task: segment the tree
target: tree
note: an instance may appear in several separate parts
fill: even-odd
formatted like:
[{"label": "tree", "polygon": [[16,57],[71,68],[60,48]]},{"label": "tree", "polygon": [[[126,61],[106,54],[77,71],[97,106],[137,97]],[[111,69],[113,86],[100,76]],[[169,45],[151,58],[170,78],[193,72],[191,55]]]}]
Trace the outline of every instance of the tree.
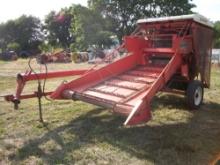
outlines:
[{"label": "tree", "polygon": [[123,39],[122,38],[124,35],[129,34],[134,30],[135,26],[137,20],[141,18],[155,17],[162,16],[179,15],[192,13],[190,9],[196,6],[190,2],[193,0],[143,0],[107,0],[89,0],[88,3],[90,8],[94,10],[99,11],[104,17],[110,21],[112,25],[111,27],[112,32],[116,33],[119,39]]},{"label": "tree", "polygon": [[65,8],[67,9],[62,9],[61,11],[57,13],[54,11],[51,12],[46,16],[45,21],[45,27],[44,27],[47,31],[48,32],[47,37],[48,40],[51,45],[56,46],[60,45],[61,46],[65,48],[69,47],[70,45],[74,40],[74,39],[69,30],[70,30],[73,16],[71,14],[70,16],[69,9]]},{"label": "tree", "polygon": [[98,47],[109,47],[112,43],[110,37],[115,34],[111,32],[106,28],[105,20],[101,15],[101,14],[97,12],[86,7],[84,7],[80,5],[73,5],[71,8],[71,12],[74,17],[72,24],[72,28],[71,32],[75,37],[75,43],[73,43],[73,44],[76,49],[83,50],[87,49],[90,45],[95,45]]},{"label": "tree", "polygon": [[9,21],[5,23],[0,25],[0,45],[3,50],[5,50],[8,48],[16,47],[17,50],[23,50],[28,51],[32,53],[36,53],[39,51],[38,47],[41,42],[42,42],[43,38],[43,36],[41,32],[41,23],[39,19],[35,17],[23,15],[17,19],[13,20],[9,20]]},{"label": "tree", "polygon": [[190,2],[192,2],[192,0],[161,0],[157,2],[158,9],[156,12],[155,10],[156,16],[175,16],[180,15],[190,14],[194,13],[190,10],[196,6]]},{"label": "tree", "polygon": [[53,48],[53,46],[46,42],[42,42],[39,46],[39,50],[40,48],[41,52],[45,53],[48,52],[52,52]]},{"label": "tree", "polygon": [[16,34],[17,36],[16,32],[16,28],[15,21],[10,20],[4,24],[1,24],[0,27],[0,45],[3,51],[7,49],[7,45],[11,42],[15,42],[16,39],[15,38]]},{"label": "tree", "polygon": [[14,51],[18,53],[21,49],[20,44],[15,42],[11,42],[13,43],[9,43],[7,46],[7,49],[11,51]]},{"label": "tree", "polygon": [[220,21],[218,21],[214,23],[214,48],[220,48]]},{"label": "tree", "polygon": [[22,49],[24,50],[28,50],[37,51],[39,45],[42,41],[43,40],[43,36],[41,31],[42,27],[41,21],[37,18],[32,16],[24,16],[26,15],[22,16],[16,20],[15,20],[17,35],[16,41],[20,44]]}]

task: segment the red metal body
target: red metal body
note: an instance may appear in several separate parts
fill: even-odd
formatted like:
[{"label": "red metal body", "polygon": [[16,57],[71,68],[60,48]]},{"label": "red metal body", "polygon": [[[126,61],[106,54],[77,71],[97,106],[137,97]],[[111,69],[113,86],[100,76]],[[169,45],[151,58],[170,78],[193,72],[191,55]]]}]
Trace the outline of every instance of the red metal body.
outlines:
[{"label": "red metal body", "polygon": [[[9,96],[5,98],[9,101],[18,100],[36,96],[36,94],[31,95],[21,96],[21,93],[26,81],[37,79],[60,77],[71,75],[82,75],[82,76],[70,82],[61,84],[55,91],[48,93],[52,99],[67,99],[80,100],[112,109],[113,112],[128,117],[123,125],[133,125],[145,122],[151,119],[150,104],[152,99],[158,91],[173,92],[181,94],[185,94],[187,84],[192,80],[199,76],[204,86],[209,88],[210,82],[210,52],[212,41],[212,29],[207,26],[188,18],[185,19],[144,22],[140,22],[135,32],[130,36],[124,37],[123,49],[127,49],[128,55],[99,69],[87,72],[86,70],[62,72],[57,72],[45,74],[27,74],[18,76],[18,86],[15,96]],[[203,48],[199,47],[201,40],[207,43],[202,43]],[[201,33],[205,33],[205,37],[201,38]]]},{"label": "red metal body", "polygon": [[[35,92],[32,94],[21,95],[23,90],[26,83],[26,82],[35,80],[39,80],[55,78],[64,77],[81,75],[93,70],[71,70],[69,71],[62,71],[46,73],[41,73],[35,74],[37,73],[31,73],[33,72],[29,71],[23,74],[18,74],[17,77],[17,84],[16,91],[15,95],[6,95],[5,98],[6,101],[10,101],[16,103],[21,101],[19,100],[26,99],[36,97],[37,97],[37,92]],[[42,95],[49,95],[53,93],[54,92],[47,92]]]}]

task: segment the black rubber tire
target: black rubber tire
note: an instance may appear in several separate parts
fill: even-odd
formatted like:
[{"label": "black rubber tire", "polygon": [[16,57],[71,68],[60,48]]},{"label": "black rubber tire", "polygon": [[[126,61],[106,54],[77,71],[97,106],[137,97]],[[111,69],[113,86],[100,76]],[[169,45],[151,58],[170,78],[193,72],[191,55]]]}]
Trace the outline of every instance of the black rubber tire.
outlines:
[{"label": "black rubber tire", "polygon": [[203,101],[204,89],[202,84],[201,81],[196,80],[192,80],[194,81],[191,81],[188,85],[186,93],[186,99],[188,106],[191,109],[189,110],[194,110],[198,109],[201,105]]}]

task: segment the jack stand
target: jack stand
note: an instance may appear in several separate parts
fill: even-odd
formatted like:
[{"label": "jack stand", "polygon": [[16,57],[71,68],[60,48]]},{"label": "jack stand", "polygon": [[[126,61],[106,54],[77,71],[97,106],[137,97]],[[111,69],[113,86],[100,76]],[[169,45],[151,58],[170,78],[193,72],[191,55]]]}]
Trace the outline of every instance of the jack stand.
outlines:
[{"label": "jack stand", "polygon": [[38,99],[39,111],[39,119],[41,123],[44,123],[42,111],[42,104],[41,100],[42,96],[43,95],[41,85],[39,81],[38,85],[38,89],[37,94]]},{"label": "jack stand", "polygon": [[14,101],[13,99],[14,106],[14,110],[18,110],[19,108],[20,100],[15,99]]}]

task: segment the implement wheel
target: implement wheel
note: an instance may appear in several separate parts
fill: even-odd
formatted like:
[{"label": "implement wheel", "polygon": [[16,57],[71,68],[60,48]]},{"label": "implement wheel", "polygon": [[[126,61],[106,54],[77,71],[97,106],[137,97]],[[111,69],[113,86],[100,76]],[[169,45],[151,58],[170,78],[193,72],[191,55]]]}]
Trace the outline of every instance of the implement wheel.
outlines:
[{"label": "implement wheel", "polygon": [[194,80],[192,81],[191,81],[188,85],[187,89],[186,94],[187,103],[190,109],[193,110],[198,109],[202,103],[203,101],[203,97],[204,91],[203,86],[201,82],[202,81]]}]

